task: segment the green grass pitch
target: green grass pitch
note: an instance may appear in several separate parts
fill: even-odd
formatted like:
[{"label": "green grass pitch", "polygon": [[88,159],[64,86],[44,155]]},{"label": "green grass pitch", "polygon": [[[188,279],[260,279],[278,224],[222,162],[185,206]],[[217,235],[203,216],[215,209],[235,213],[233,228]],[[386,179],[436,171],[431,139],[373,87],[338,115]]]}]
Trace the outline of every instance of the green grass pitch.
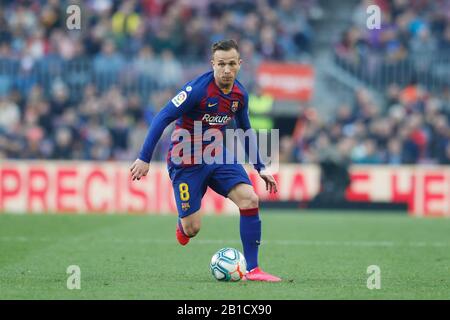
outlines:
[{"label": "green grass pitch", "polygon": [[[229,246],[242,250],[239,235],[239,216],[204,216],[201,232],[185,248],[177,244],[175,237],[176,216],[170,215],[163,216],[93,215],[0,215],[0,299],[229,299],[450,299],[450,218],[414,218],[403,215],[376,213],[321,213],[312,211],[290,212],[265,211],[261,215],[263,226],[263,239],[260,251],[260,264],[265,270],[284,278],[282,283],[263,283],[249,282],[225,283],[214,280],[209,271],[209,260],[216,250]],[[68,290],[66,284],[69,276],[66,272],[69,265],[79,265],[81,272],[81,290]],[[367,285],[367,267],[375,264],[381,269],[381,289],[368,290]]]}]

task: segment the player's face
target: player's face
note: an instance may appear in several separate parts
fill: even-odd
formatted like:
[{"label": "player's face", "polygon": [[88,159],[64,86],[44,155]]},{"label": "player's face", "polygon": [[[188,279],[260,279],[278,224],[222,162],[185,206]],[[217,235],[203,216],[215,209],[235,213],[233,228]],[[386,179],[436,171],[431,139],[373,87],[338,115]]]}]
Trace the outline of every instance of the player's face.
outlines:
[{"label": "player's face", "polygon": [[215,52],[212,60],[211,61],[214,72],[214,77],[221,87],[230,87],[234,82],[236,78],[240,68],[242,61],[239,57],[239,53],[234,49],[232,49],[227,51],[219,50]]}]

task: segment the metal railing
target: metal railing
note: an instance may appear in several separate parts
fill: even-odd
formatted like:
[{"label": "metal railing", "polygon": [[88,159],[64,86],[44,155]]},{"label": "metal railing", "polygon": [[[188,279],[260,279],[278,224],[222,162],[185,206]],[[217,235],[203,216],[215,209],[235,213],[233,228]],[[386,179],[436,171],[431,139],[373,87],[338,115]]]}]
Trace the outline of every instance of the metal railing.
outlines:
[{"label": "metal railing", "polygon": [[389,61],[379,54],[372,53],[362,56],[358,56],[351,60],[343,58],[336,54],[334,56],[335,63],[341,70],[349,73],[373,89],[383,92],[391,84],[396,84],[400,86],[405,86],[412,82],[416,82],[430,91],[438,91],[450,85],[450,51],[435,51],[426,55],[410,54],[402,60]]},{"label": "metal railing", "polygon": [[94,84],[99,95],[114,86],[119,87],[123,94],[127,95],[132,93],[140,95],[145,100],[153,91],[180,86],[192,75],[200,69],[205,70],[205,66],[197,63],[182,63],[181,70],[181,77],[164,82],[164,76],[157,70],[140,70],[135,61],[125,61],[118,66],[96,63],[95,58],[79,58],[71,60],[64,60],[57,56],[47,56],[34,62],[30,68],[24,68],[27,62],[11,58],[0,58],[0,96],[6,94],[12,90],[18,90],[25,96],[34,85],[39,85],[43,90],[45,94],[50,94],[55,81],[62,81],[67,87],[72,101],[81,101],[84,87],[89,84]]},{"label": "metal railing", "polygon": [[[57,56],[50,55],[34,62],[31,68],[24,68],[25,62],[18,59],[0,57],[0,97],[13,89],[17,89],[25,96],[35,83],[43,88],[44,93],[49,94],[55,81],[61,80],[69,88],[70,100],[75,103],[81,101],[84,87],[88,84],[94,84],[99,95],[114,86],[119,87],[124,95],[137,94],[146,102],[151,93],[169,87],[178,88],[189,79],[209,68],[206,64],[182,62],[182,78],[166,82],[162,81],[163,75],[156,70],[141,70],[133,60],[123,62],[120,67],[104,65],[101,67],[95,62],[95,58],[78,58],[70,60],[64,60]],[[350,61],[334,55],[334,63],[328,64],[333,66],[333,70],[327,69],[329,73],[334,70],[335,78],[351,91],[363,84],[383,96],[388,85],[395,83],[403,87],[414,80],[431,91],[437,91],[450,85],[450,52],[438,52],[424,57],[410,55],[406,59],[393,63],[383,60],[378,56],[373,54],[360,57],[356,60]]]}]

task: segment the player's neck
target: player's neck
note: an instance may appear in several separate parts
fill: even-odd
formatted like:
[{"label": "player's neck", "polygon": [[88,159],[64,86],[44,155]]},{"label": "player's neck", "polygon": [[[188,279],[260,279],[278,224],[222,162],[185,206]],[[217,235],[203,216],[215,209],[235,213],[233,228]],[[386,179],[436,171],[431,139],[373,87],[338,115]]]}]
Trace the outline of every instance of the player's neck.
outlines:
[{"label": "player's neck", "polygon": [[217,80],[216,78],[215,80],[214,80],[217,86],[224,94],[228,94],[232,91],[234,83],[234,82],[229,86],[224,86],[220,84]]}]

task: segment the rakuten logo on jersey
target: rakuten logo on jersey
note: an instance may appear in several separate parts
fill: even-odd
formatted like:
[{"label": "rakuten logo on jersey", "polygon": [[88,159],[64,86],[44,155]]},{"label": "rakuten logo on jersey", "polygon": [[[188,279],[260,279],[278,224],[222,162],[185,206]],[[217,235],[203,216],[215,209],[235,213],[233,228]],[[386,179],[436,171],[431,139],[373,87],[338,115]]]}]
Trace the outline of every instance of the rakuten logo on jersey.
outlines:
[{"label": "rakuten logo on jersey", "polygon": [[202,121],[204,121],[208,123],[210,125],[224,125],[228,123],[231,119],[232,118],[227,115],[215,115],[205,114],[202,119]]}]

